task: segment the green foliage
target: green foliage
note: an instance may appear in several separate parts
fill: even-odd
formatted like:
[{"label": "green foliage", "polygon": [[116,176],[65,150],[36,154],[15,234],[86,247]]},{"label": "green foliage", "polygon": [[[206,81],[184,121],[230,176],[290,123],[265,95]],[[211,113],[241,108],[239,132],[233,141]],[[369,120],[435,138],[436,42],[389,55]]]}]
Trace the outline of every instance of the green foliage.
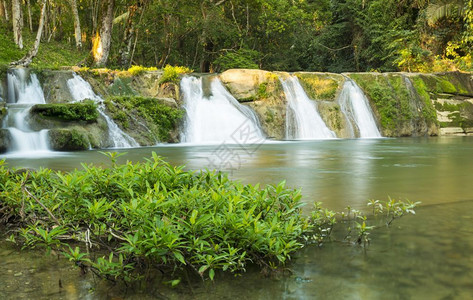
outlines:
[{"label": "green foliage", "polygon": [[[117,153],[109,153],[113,168],[105,168],[84,164],[83,169],[66,173],[45,169],[20,173],[8,169],[0,162],[0,207],[3,217],[9,215],[10,223],[21,227],[20,234],[10,239],[29,247],[43,247],[49,250],[61,251],[70,260],[85,269],[91,269],[97,274],[110,279],[136,280],[149,268],[157,266],[191,270],[203,277],[213,280],[217,270],[236,272],[244,271],[248,263],[257,263],[264,267],[282,265],[290,259],[292,254],[303,246],[303,240],[321,241],[328,231],[323,228],[334,224],[334,214],[319,207],[311,218],[304,217],[301,210],[300,191],[284,188],[284,182],[262,188],[230,181],[225,174],[212,172],[185,172],[182,167],[172,167],[155,154],[147,162],[117,164]],[[100,250],[105,256],[93,259],[81,249],[83,244]]]},{"label": "green foliage", "polygon": [[245,49],[240,49],[236,51],[227,51],[222,54],[216,59],[214,60],[213,64],[216,71],[224,71],[228,69],[235,69],[239,68],[244,69],[259,69],[258,65],[257,61],[258,61],[260,57],[260,53],[258,51]]},{"label": "green foliage", "polygon": [[176,66],[166,65],[163,71],[163,75],[160,79],[159,84],[163,84],[168,82],[177,83],[178,83],[179,75],[184,74],[191,73],[194,71],[186,67],[180,66]]},{"label": "green foliage", "polygon": [[170,137],[170,133],[178,127],[179,123],[182,118],[184,113],[181,109],[174,108],[163,104],[157,99],[131,96],[114,96],[106,99],[105,104],[113,119],[126,129],[130,127],[130,120],[135,114],[144,118],[150,125],[153,125],[157,128],[152,128],[161,142],[169,141]]},{"label": "green foliage", "polygon": [[89,123],[97,121],[99,114],[97,110],[97,105],[91,100],[82,102],[74,103],[68,103],[46,104],[37,104],[31,109],[31,113],[40,115],[42,117],[50,118],[68,122],[73,121],[85,121]]},{"label": "green foliage", "polygon": [[128,69],[128,71],[132,76],[136,76],[148,71],[157,71],[157,68],[155,67],[149,67],[149,68],[141,66],[136,66],[134,65]]}]

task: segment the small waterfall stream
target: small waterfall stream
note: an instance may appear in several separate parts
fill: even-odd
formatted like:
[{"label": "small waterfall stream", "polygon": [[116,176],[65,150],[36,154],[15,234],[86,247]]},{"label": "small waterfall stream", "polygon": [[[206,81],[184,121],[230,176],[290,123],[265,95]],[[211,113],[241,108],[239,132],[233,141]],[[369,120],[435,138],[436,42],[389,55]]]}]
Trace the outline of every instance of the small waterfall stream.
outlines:
[{"label": "small waterfall stream", "polygon": [[113,143],[113,148],[124,148],[139,147],[139,144],[130,136],[121,130],[118,126],[109,116],[104,113],[103,99],[94,93],[90,84],[86,81],[80,76],[74,73],[72,78],[67,81],[67,84],[71,94],[75,101],[81,101],[87,99],[95,101],[98,105],[98,110],[101,115],[105,120],[108,126],[109,130],[109,134],[110,138]]},{"label": "small waterfall stream", "polygon": [[336,134],[331,130],[330,130],[322,119],[317,109],[315,101],[309,99],[302,86],[301,86],[297,77],[293,76],[281,81],[287,99],[288,107],[286,117],[286,139],[327,139],[336,138]]},{"label": "small waterfall stream", "polygon": [[27,121],[31,107],[36,104],[45,104],[44,94],[37,76],[33,73],[29,74],[25,69],[19,68],[10,70],[7,74],[7,115],[3,122],[2,127],[9,130],[12,140],[12,144],[9,151],[22,155],[29,154],[27,155],[49,152],[48,134],[48,130],[33,131],[29,126]]},{"label": "small waterfall stream", "polygon": [[264,136],[255,113],[250,108],[239,103],[225,88],[218,78],[212,78],[210,84],[210,96],[204,96],[203,79],[190,76],[183,78],[181,82],[181,88],[184,98],[184,107],[186,110],[186,116],[185,125],[181,135],[181,142],[188,143],[238,143],[239,141],[234,136],[240,128],[245,127],[246,132],[250,133],[259,140],[263,140]]},{"label": "small waterfall stream", "polygon": [[362,91],[355,82],[347,78],[341,92],[338,100],[342,111],[345,115],[352,126],[351,127],[353,136],[356,136],[355,127],[360,138],[373,138],[382,137],[378,129],[370,106],[368,100]]}]

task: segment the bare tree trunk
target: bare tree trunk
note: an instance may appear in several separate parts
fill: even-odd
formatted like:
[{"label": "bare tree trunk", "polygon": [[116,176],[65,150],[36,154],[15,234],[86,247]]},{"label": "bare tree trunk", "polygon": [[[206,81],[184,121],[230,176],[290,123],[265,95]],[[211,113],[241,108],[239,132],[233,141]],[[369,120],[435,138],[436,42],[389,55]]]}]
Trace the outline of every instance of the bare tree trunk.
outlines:
[{"label": "bare tree trunk", "polygon": [[4,1],[2,0],[0,0],[0,21],[2,22],[6,22],[5,11],[6,11]]},{"label": "bare tree trunk", "polygon": [[4,0],[0,0],[2,2],[4,9],[4,16],[6,21],[8,22],[10,18],[9,19],[9,14],[8,3]]},{"label": "bare tree trunk", "polygon": [[133,19],[138,8],[136,4],[128,7],[128,18],[127,18],[121,46],[119,51],[120,53],[120,63],[123,68],[127,67],[129,63],[131,46],[132,45],[134,30],[134,24]]},{"label": "bare tree trunk", "polygon": [[26,67],[32,62],[33,58],[37,55],[39,48],[45,21],[46,10],[47,4],[47,0],[42,0],[42,6],[40,20],[36,37],[33,47],[26,56],[16,62],[12,63],[12,65],[20,65]]},{"label": "bare tree trunk", "polygon": [[31,34],[33,31],[32,19],[31,10],[30,0],[26,0],[27,9],[28,15],[28,23]]},{"label": "bare tree trunk", "polygon": [[98,66],[105,66],[106,62],[107,62],[110,50],[111,38],[113,22],[113,13],[115,1],[113,0],[104,0],[103,3],[102,12],[104,13],[102,17],[102,25],[100,31],[100,43],[101,55],[95,57],[97,67]]},{"label": "bare tree trunk", "polygon": [[12,0],[12,14],[13,32],[15,44],[21,49],[23,49],[22,29],[23,27],[23,18],[21,8],[20,0]]},{"label": "bare tree trunk", "polygon": [[81,32],[80,21],[77,6],[77,1],[75,0],[70,0],[70,5],[71,3],[72,10],[74,17],[74,31],[76,46],[79,49],[83,48],[82,47],[81,36]]}]

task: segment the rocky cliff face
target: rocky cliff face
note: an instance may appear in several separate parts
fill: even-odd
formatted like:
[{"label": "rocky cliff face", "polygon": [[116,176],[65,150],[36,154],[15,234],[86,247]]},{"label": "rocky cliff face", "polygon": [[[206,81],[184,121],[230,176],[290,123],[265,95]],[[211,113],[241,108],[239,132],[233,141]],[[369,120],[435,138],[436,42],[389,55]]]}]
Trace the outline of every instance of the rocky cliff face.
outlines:
[{"label": "rocky cliff face", "polygon": [[[338,99],[345,80],[349,78],[358,84],[368,98],[379,128],[384,136],[404,136],[473,135],[473,74],[459,72],[435,74],[391,73],[353,73],[342,74],[302,72],[290,73],[239,69],[226,71],[218,75],[223,84],[239,102],[252,108],[257,114],[262,127],[268,137],[281,140],[286,138],[287,101],[280,80],[292,76],[296,76],[310,99],[316,104],[322,118],[330,129],[335,132],[339,138],[351,137],[348,121],[341,110]],[[159,83],[163,73],[159,71],[144,72],[133,75],[127,72],[107,70],[76,70],[106,102],[106,111],[126,133],[133,137],[142,145],[152,145],[158,142],[179,142],[179,121],[182,116],[180,91],[178,82]],[[31,127],[37,129],[50,128],[51,143],[56,150],[75,150],[106,147],[110,145],[105,122],[100,116],[95,122],[67,121],[31,114],[28,120]],[[68,103],[73,100],[66,83],[74,75],[72,70],[51,71],[44,70],[37,73],[44,90],[46,102],[52,104]],[[0,123],[6,113],[5,101],[7,90],[6,78],[2,78],[0,86]],[[0,152],[4,152],[8,147],[10,136],[8,130],[0,130]]]}]

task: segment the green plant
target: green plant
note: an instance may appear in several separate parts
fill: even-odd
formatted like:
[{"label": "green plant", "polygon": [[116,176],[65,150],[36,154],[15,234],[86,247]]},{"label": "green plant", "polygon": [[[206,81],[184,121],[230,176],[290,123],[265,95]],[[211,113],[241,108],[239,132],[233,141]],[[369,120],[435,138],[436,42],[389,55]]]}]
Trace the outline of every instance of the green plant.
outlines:
[{"label": "green plant", "polygon": [[247,69],[258,69],[259,67],[257,63],[260,57],[260,53],[258,51],[246,49],[239,49],[236,51],[226,51],[222,54],[216,59],[214,60],[213,64],[217,71],[224,71],[230,69],[240,68]]},{"label": "green plant", "polygon": [[96,103],[91,100],[87,100],[87,101],[75,103],[44,104],[38,104],[32,107],[31,113],[40,115],[41,116],[47,118],[55,119],[63,121],[85,121],[89,123],[96,121],[99,115]]},{"label": "green plant", "polygon": [[127,71],[133,76],[137,76],[147,71],[157,71],[157,68],[155,67],[146,67],[133,65],[133,66],[128,69]]},{"label": "green plant", "polygon": [[159,84],[163,84],[168,82],[177,83],[178,79],[179,79],[179,75],[184,74],[191,73],[194,71],[186,67],[180,66],[176,66],[166,65],[163,70],[163,74],[159,81]]}]

